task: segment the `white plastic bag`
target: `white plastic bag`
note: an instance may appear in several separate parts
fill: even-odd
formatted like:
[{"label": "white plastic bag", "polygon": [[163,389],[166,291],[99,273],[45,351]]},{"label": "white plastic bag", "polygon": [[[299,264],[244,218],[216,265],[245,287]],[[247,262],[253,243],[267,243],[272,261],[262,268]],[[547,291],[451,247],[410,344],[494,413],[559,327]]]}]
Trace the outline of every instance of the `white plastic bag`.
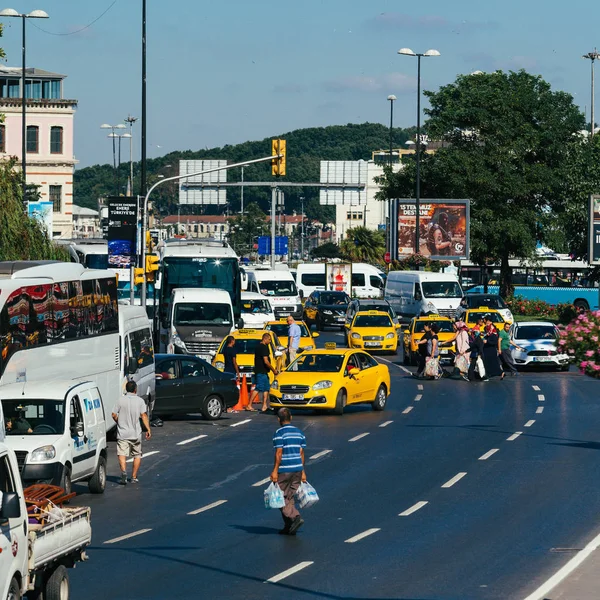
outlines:
[{"label": "white plastic bag", "polygon": [[265,508],[270,509],[279,509],[285,507],[285,501],[283,493],[281,489],[278,484],[272,482],[269,486],[264,492],[264,498]]},{"label": "white plastic bag", "polygon": [[314,487],[307,482],[302,482],[296,493],[296,498],[299,504],[299,509],[308,508],[315,504],[319,499],[318,495]]}]

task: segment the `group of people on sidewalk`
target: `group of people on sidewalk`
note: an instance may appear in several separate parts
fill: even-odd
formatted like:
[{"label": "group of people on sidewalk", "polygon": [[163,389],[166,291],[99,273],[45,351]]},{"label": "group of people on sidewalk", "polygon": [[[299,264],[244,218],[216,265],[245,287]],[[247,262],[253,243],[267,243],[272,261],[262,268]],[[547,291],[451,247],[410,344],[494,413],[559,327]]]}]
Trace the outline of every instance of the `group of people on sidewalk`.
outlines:
[{"label": "group of people on sidewalk", "polygon": [[[435,322],[428,323],[424,326],[425,332],[418,344],[418,369],[415,378],[436,379],[455,376],[471,382],[476,381],[488,381],[493,377],[504,378],[507,372],[512,376],[519,375],[512,356],[512,346],[521,349],[509,336],[510,324],[505,322],[499,331],[493,323],[490,315],[484,315],[471,330],[463,320],[457,320],[453,323],[454,333],[453,337],[443,342],[439,341],[439,325]],[[449,345],[454,342],[456,346],[453,374],[447,371],[440,365],[441,346]]]}]

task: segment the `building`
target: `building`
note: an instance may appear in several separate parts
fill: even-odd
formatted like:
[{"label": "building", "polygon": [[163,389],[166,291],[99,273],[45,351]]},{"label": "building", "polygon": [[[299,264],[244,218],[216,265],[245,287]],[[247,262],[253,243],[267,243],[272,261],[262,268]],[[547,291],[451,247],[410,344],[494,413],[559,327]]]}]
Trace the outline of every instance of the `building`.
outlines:
[{"label": "building", "polygon": [[[38,185],[42,200],[53,202],[53,237],[71,238],[73,226],[73,174],[76,161],[74,155],[73,138],[74,115],[78,101],[64,98],[64,76],[35,68],[28,68],[26,72],[25,94],[27,99],[26,132],[27,154],[27,183]],[[0,113],[4,114],[5,120],[0,126],[0,157],[16,157],[20,168],[22,156],[22,84],[20,68],[0,66]]]},{"label": "building", "polygon": [[74,205],[72,207],[72,238],[96,238],[101,237],[100,222],[99,212],[95,210]]}]

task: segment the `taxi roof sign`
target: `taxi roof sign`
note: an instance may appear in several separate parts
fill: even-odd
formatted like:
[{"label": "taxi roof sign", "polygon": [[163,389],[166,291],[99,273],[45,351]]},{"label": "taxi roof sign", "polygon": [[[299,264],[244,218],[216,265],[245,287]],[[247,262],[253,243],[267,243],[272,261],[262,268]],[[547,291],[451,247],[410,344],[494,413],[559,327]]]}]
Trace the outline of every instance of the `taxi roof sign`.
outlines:
[{"label": "taxi roof sign", "polygon": [[237,331],[238,333],[247,334],[255,333],[262,330],[257,329],[253,328],[252,329],[248,328],[243,328],[245,329],[238,329]]},{"label": "taxi roof sign", "polygon": [[337,345],[336,342],[325,342],[324,346],[326,350],[333,350],[337,349]]}]

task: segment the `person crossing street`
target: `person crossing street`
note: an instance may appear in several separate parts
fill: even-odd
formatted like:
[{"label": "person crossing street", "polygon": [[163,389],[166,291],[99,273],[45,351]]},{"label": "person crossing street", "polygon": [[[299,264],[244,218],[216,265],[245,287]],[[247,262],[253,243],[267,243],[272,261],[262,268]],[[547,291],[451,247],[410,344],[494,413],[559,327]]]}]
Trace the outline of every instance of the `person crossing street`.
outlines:
[{"label": "person crossing street", "polygon": [[499,331],[498,351],[500,359],[505,372],[507,369],[511,376],[517,376],[518,372],[513,358],[511,346],[523,351],[525,350],[519,346],[513,341],[510,338],[509,332],[511,327],[510,323],[504,323],[503,329]]},{"label": "person crossing street", "polygon": [[[296,358],[297,353],[299,346],[301,336],[301,332],[300,328],[296,323],[293,317],[291,315],[287,317],[288,329],[288,346],[287,350],[288,356],[288,365],[292,363]],[[293,370],[297,370],[295,366]]]}]

